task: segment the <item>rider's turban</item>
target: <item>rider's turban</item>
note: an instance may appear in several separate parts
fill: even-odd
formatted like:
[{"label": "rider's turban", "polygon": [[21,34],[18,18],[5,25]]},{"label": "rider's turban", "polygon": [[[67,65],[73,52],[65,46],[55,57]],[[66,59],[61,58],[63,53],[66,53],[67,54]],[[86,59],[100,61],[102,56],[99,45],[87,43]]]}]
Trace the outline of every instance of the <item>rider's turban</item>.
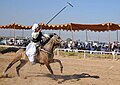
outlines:
[{"label": "rider's turban", "polygon": [[32,31],[36,31],[35,30],[38,26],[38,24],[34,24],[32,27]]}]

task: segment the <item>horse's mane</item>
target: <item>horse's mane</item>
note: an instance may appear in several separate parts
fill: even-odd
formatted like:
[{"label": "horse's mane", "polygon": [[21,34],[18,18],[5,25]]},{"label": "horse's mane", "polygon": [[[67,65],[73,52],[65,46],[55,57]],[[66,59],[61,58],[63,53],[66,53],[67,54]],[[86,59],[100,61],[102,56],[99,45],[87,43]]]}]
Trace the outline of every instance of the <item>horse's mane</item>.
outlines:
[{"label": "horse's mane", "polygon": [[47,43],[49,43],[47,42],[51,39],[49,38],[47,39],[40,44],[43,46]]},{"label": "horse's mane", "polygon": [[42,46],[43,46],[48,43],[49,40],[55,35],[57,34],[55,33],[51,33],[50,35],[49,33],[49,38],[48,38],[44,41],[42,42]]}]

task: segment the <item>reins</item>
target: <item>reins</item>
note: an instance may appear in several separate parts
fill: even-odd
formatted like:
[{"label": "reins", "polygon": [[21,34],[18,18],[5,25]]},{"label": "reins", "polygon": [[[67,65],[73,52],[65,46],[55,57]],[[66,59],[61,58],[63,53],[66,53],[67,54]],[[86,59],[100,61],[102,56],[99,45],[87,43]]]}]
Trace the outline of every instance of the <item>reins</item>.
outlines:
[{"label": "reins", "polygon": [[52,55],[53,53],[50,52],[44,49],[39,49],[42,51],[47,52],[47,53]]}]

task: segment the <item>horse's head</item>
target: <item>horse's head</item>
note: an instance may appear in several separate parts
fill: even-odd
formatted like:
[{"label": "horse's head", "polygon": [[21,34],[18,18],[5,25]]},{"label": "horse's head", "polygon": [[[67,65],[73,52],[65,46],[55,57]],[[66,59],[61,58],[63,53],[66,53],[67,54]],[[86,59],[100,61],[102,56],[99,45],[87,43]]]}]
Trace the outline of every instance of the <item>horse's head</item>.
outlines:
[{"label": "horse's head", "polygon": [[51,37],[49,41],[47,41],[49,42],[45,44],[43,48],[46,49],[46,50],[51,52],[55,50],[55,48],[56,48],[61,45],[62,40],[63,41],[57,34],[54,33],[49,36]]},{"label": "horse's head", "polygon": [[60,37],[56,34],[51,38],[53,38],[54,44],[54,46],[59,46],[63,40],[60,38],[62,37]]}]

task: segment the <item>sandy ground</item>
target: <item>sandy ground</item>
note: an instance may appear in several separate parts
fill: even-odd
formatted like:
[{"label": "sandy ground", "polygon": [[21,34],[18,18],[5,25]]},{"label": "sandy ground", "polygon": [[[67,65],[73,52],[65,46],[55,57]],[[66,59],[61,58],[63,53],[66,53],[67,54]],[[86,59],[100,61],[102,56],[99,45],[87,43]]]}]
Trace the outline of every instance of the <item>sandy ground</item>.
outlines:
[{"label": "sandy ground", "polygon": [[[18,78],[15,69],[19,62],[15,64],[12,68],[8,70],[7,75],[8,73],[8,77],[4,77],[0,76],[0,85],[59,85],[57,84],[62,85],[120,85],[120,60],[114,61],[111,59],[98,59],[94,58],[80,59],[64,57],[59,57],[55,56],[55,58],[59,59],[62,61],[64,68],[63,73],[60,73],[60,71],[59,64],[57,63],[51,64],[51,66],[58,81],[54,80],[52,77],[52,76],[48,70],[45,66],[41,66],[38,64],[32,66],[30,63],[27,63],[20,71],[21,76],[19,77]],[[5,54],[0,54],[0,73],[2,74],[3,71],[10,62],[14,57],[15,54],[13,53],[7,53]]]}]

